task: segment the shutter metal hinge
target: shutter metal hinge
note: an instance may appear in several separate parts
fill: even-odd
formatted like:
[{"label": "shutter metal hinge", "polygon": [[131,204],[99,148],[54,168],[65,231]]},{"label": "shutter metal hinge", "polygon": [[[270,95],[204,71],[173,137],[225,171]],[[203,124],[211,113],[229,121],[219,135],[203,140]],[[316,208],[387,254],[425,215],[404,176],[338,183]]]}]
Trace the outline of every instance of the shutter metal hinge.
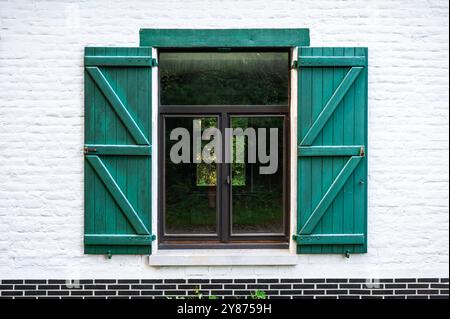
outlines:
[{"label": "shutter metal hinge", "polygon": [[111,250],[108,250],[107,253],[107,257],[108,259],[112,259],[112,254]]},{"label": "shutter metal hinge", "polygon": [[154,57],[151,61],[151,66],[153,67],[157,67],[159,65],[156,59]]},{"label": "shutter metal hinge", "polygon": [[358,154],[362,157],[366,156],[365,155],[365,149],[366,148],[362,147],[360,149],[360,154]]},{"label": "shutter metal hinge", "polygon": [[345,251],[345,256],[346,258],[350,258],[350,251],[348,250]]},{"label": "shutter metal hinge", "polygon": [[98,150],[96,148],[84,147],[84,154],[86,155],[90,153],[94,153]]},{"label": "shutter metal hinge", "polygon": [[155,241],[157,237],[155,236],[157,235],[151,235],[151,240],[154,241]]},{"label": "shutter metal hinge", "polygon": [[291,65],[291,69],[297,69],[298,67],[298,61],[296,60],[294,60]]}]

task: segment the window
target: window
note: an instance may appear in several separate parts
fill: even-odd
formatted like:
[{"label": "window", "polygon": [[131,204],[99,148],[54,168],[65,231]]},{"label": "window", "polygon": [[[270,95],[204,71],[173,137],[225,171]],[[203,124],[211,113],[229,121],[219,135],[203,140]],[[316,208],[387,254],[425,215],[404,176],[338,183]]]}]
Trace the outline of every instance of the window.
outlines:
[{"label": "window", "polygon": [[159,54],[160,86],[159,107],[161,136],[160,143],[160,168],[161,172],[160,189],[163,199],[160,205],[159,222],[161,238],[161,247],[287,247],[288,237],[287,232],[289,219],[287,214],[288,192],[287,166],[288,140],[286,133],[289,109],[289,52],[285,50],[229,50],[225,52],[218,50],[185,51],[161,50]]}]

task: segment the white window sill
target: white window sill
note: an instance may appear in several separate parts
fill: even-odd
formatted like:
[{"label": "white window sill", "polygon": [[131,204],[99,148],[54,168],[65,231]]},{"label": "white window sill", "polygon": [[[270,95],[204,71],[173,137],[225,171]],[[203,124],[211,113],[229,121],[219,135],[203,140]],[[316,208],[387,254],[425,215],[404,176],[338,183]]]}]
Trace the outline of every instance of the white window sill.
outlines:
[{"label": "white window sill", "polygon": [[190,250],[159,250],[149,257],[149,265],[154,266],[240,266],[285,266],[297,264],[297,255],[293,254],[288,249],[279,249],[257,250],[256,249],[222,250],[217,249],[211,250],[199,250],[194,249]]}]

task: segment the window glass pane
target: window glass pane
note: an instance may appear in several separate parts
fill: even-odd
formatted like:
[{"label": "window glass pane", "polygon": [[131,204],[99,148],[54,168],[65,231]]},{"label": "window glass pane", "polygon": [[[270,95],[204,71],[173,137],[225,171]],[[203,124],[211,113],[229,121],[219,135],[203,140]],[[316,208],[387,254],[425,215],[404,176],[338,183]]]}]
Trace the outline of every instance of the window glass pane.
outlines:
[{"label": "window glass pane", "polygon": [[[282,234],[284,230],[284,210],[283,183],[284,175],[283,154],[284,136],[283,131],[284,121],[283,117],[232,117],[232,125],[233,129],[241,128],[244,132],[252,133],[248,129],[253,130],[255,139],[251,139],[252,134],[243,134],[241,138],[233,135],[232,192],[232,218],[232,234]],[[261,152],[267,157],[260,157]],[[263,137],[265,137],[265,143],[261,142]],[[234,183],[236,178],[238,182]],[[253,153],[253,161],[251,153]]]},{"label": "window glass pane", "polygon": [[[165,187],[165,234],[190,234],[194,235],[205,234],[215,234],[217,230],[217,165],[213,162],[208,164],[203,161],[195,163],[193,159],[195,148],[193,144],[194,128],[198,128],[202,135],[207,128],[217,128],[217,118],[213,117],[165,117],[165,177],[164,181]],[[179,132],[187,137],[184,149],[179,148],[183,139]],[[208,141],[201,141],[201,150],[207,146]],[[182,154],[189,154],[184,159]]]},{"label": "window glass pane", "polygon": [[161,52],[159,57],[160,83],[160,97],[162,105],[287,105],[288,99],[289,57],[287,52],[230,52],[226,53],[218,52]]}]

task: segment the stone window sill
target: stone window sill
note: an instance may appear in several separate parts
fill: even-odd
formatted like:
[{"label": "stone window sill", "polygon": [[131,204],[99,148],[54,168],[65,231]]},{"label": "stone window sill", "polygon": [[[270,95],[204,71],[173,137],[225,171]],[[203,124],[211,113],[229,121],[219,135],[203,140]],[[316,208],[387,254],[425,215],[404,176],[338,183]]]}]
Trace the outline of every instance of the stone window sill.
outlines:
[{"label": "stone window sill", "polygon": [[297,255],[293,254],[288,249],[271,249],[265,250],[247,249],[219,250],[213,249],[211,250],[207,249],[203,250],[191,249],[193,250],[159,250],[149,257],[149,264],[152,266],[236,266],[288,266],[297,264]]}]

